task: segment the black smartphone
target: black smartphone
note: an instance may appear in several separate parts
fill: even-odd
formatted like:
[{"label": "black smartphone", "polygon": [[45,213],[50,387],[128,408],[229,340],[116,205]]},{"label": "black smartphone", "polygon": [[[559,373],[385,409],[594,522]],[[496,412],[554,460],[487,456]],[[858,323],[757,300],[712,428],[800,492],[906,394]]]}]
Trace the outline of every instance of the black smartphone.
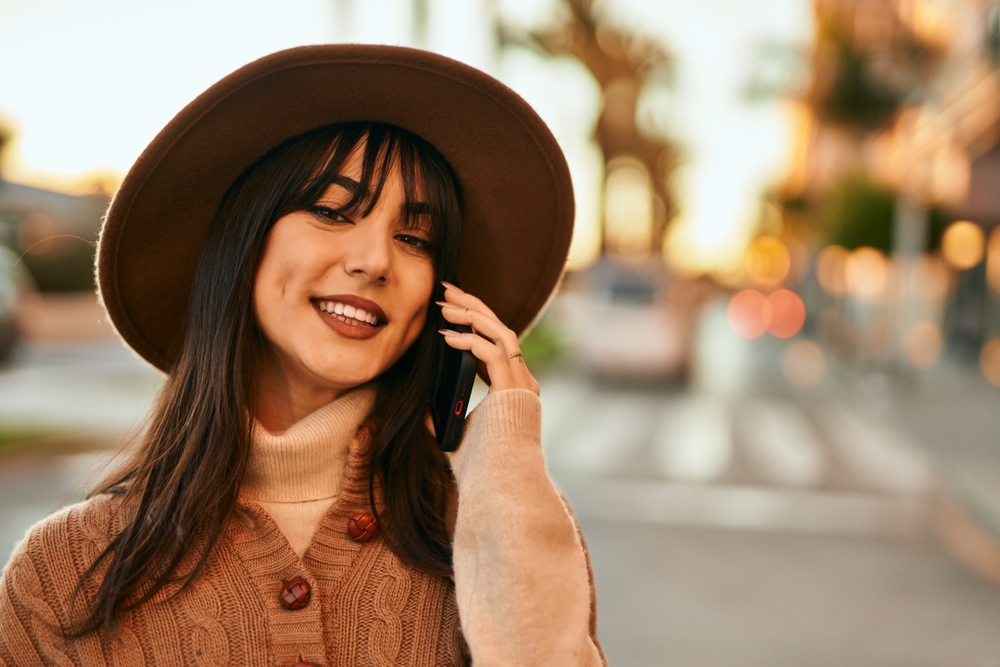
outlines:
[{"label": "black smartphone", "polygon": [[[459,446],[462,436],[465,419],[477,369],[477,358],[470,352],[456,349],[446,346],[444,362],[437,379],[432,410],[432,415],[437,442],[440,449],[447,452],[455,451]],[[448,324],[447,327],[462,333],[472,333],[471,328],[463,325]]]}]

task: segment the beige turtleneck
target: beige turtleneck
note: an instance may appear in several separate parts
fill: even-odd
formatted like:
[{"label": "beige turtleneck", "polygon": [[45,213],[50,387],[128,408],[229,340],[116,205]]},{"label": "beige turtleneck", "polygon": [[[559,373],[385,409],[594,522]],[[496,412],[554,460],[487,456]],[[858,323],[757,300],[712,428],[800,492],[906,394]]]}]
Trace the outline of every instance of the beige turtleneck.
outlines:
[{"label": "beige turtleneck", "polygon": [[282,432],[272,433],[255,421],[253,435],[253,445],[241,495],[261,506],[277,524],[295,553],[301,558],[311,542],[322,520],[340,491],[350,446],[361,424],[371,411],[376,392],[372,386],[364,386],[350,392],[307,416]]},{"label": "beige turtleneck", "polygon": [[[532,664],[590,666],[605,664],[590,632],[590,589],[586,559],[574,522],[547,473],[540,440],[541,405],[538,397],[528,390],[514,389],[492,393],[469,415],[461,448],[449,456],[458,487],[458,505],[453,546],[453,561],[456,598],[462,630],[476,665]],[[341,488],[350,449],[359,427],[372,409],[376,390],[367,385],[346,394],[279,433],[272,433],[255,423],[251,456],[241,496],[260,505],[276,523],[297,555],[302,558]]]}]

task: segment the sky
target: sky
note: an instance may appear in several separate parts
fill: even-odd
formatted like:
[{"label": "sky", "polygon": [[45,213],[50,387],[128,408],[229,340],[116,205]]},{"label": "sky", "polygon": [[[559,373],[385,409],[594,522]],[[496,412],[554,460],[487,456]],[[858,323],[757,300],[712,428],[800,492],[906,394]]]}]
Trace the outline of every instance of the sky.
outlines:
[{"label": "sky", "polygon": [[[230,71],[262,55],[295,45],[336,41],[360,41],[413,45],[413,5],[405,0],[0,0],[0,121],[15,130],[16,140],[2,166],[7,179],[67,190],[79,188],[84,176],[98,172],[123,174],[158,130],[193,97]],[[603,6],[615,20],[663,38],[676,57],[676,82],[663,102],[671,134],[688,156],[676,182],[682,211],[667,240],[679,262],[695,270],[715,267],[739,256],[752,231],[761,190],[779,174],[790,149],[791,123],[780,103],[749,104],[741,97],[759,45],[766,40],[806,45],[811,32],[809,0],[615,0]],[[571,60],[544,61],[525,51],[498,52],[489,20],[494,11],[524,22],[542,19],[551,8],[551,0],[428,0],[427,48],[458,58],[501,78],[533,104],[561,143],[573,171],[579,214],[573,257],[580,266],[590,260],[597,246],[604,167],[591,135],[601,104],[599,87],[582,66]]]}]

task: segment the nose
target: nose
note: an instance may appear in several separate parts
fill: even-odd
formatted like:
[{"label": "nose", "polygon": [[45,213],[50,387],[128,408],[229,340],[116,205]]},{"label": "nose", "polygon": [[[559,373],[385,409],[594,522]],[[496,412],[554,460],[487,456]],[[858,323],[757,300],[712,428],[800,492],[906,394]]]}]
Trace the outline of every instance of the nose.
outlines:
[{"label": "nose", "polygon": [[378,220],[374,211],[371,216],[358,224],[344,262],[344,269],[351,276],[375,283],[386,284],[391,278],[391,236],[384,221]]}]

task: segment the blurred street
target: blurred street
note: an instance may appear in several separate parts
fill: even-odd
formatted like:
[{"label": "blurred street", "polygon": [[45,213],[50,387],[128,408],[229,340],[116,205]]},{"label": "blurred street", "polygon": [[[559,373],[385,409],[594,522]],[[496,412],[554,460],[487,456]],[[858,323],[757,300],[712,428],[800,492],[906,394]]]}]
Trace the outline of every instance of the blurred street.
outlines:
[{"label": "blurred street", "polygon": [[[574,504],[589,541],[599,598],[600,634],[611,663],[623,667],[671,664],[696,666],[905,665],[992,667],[1000,664],[1000,590],[950,557],[935,536],[934,502],[939,482],[935,457],[915,438],[893,424],[893,411],[835,393],[829,382],[823,392],[795,395],[757,368],[772,368],[774,350],[754,341],[746,385],[734,384],[740,369],[732,368],[723,387],[705,370],[695,372],[690,391],[656,384],[615,382],[568,369],[543,375],[544,439],[553,475]],[[104,343],[24,347],[13,365],[0,373],[3,418],[79,425],[110,446],[137,422],[158,387],[159,377],[113,340]],[[59,506],[81,497],[113,450],[74,451],[73,446],[18,447],[0,459],[0,550],[6,555],[28,526]],[[981,423],[969,422],[952,440],[976,442]]]}]

